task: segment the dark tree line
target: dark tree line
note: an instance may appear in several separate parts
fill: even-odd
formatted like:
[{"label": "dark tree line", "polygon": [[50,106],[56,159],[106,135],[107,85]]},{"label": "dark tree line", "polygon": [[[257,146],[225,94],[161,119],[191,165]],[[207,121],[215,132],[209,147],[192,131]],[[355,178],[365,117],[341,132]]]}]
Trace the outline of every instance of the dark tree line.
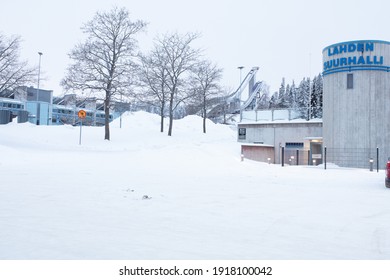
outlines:
[{"label": "dark tree line", "polygon": [[263,109],[278,109],[289,108],[301,112],[303,117],[314,118],[322,118],[323,81],[321,73],[313,78],[311,81],[310,78],[303,78],[297,87],[294,80],[291,85],[285,83],[285,79],[283,78],[280,86],[279,91],[275,92],[270,98],[267,105],[263,106]]}]

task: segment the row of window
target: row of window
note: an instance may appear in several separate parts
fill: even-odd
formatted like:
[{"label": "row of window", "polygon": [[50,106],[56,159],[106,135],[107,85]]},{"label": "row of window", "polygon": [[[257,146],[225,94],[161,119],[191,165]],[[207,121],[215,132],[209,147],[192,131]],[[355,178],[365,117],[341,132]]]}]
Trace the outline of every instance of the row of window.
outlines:
[{"label": "row of window", "polygon": [[14,103],[0,102],[0,107],[5,108],[19,109],[23,110],[21,109],[24,109],[24,106],[21,104]]},{"label": "row of window", "polygon": [[[65,109],[53,109],[53,114],[61,114],[65,115],[74,116],[76,115],[74,111],[73,110]],[[96,113],[96,118],[105,118],[105,114],[103,113]],[[87,117],[91,117],[91,119],[94,115],[93,112],[86,112]],[[110,119],[114,118],[112,117],[114,116],[110,115]]]},{"label": "row of window", "polygon": [[62,114],[66,114],[70,115],[75,114],[74,111],[65,109],[53,109],[52,112],[55,113]]}]

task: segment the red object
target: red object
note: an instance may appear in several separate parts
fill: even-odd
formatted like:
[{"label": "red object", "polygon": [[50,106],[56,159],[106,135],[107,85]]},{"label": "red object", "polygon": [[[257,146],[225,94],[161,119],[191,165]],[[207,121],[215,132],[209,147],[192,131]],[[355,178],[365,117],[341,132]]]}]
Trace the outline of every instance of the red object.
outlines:
[{"label": "red object", "polygon": [[390,161],[389,159],[386,165],[386,171],[385,184],[387,188],[390,188]]},{"label": "red object", "polygon": [[386,165],[386,173],[387,177],[390,177],[389,174],[390,176],[390,161],[388,161]]}]

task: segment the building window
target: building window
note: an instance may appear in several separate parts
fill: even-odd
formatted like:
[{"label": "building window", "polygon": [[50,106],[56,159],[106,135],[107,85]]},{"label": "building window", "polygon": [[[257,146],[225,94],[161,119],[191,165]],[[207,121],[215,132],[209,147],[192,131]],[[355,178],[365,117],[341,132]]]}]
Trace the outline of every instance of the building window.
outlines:
[{"label": "building window", "polygon": [[347,89],[353,89],[353,74],[349,74],[351,73],[347,74]]},{"label": "building window", "polygon": [[286,142],[285,147],[287,149],[303,149],[304,145],[304,143],[300,142]]},{"label": "building window", "polygon": [[239,132],[238,138],[241,139],[246,139],[246,128],[239,128],[238,134]]}]

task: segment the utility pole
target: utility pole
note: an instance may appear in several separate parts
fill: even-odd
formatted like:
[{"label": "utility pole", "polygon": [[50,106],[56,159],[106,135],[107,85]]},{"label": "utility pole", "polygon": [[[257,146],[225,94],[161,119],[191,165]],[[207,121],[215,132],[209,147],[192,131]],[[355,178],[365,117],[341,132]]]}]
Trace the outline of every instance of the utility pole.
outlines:
[{"label": "utility pole", "polygon": [[39,125],[40,123],[40,117],[39,119],[40,111],[39,97],[40,85],[40,76],[41,62],[41,58],[43,54],[42,52],[38,52],[39,56],[39,60],[38,75],[37,93],[37,98],[36,96],[37,105],[36,103],[37,108],[36,113],[36,124]]}]

